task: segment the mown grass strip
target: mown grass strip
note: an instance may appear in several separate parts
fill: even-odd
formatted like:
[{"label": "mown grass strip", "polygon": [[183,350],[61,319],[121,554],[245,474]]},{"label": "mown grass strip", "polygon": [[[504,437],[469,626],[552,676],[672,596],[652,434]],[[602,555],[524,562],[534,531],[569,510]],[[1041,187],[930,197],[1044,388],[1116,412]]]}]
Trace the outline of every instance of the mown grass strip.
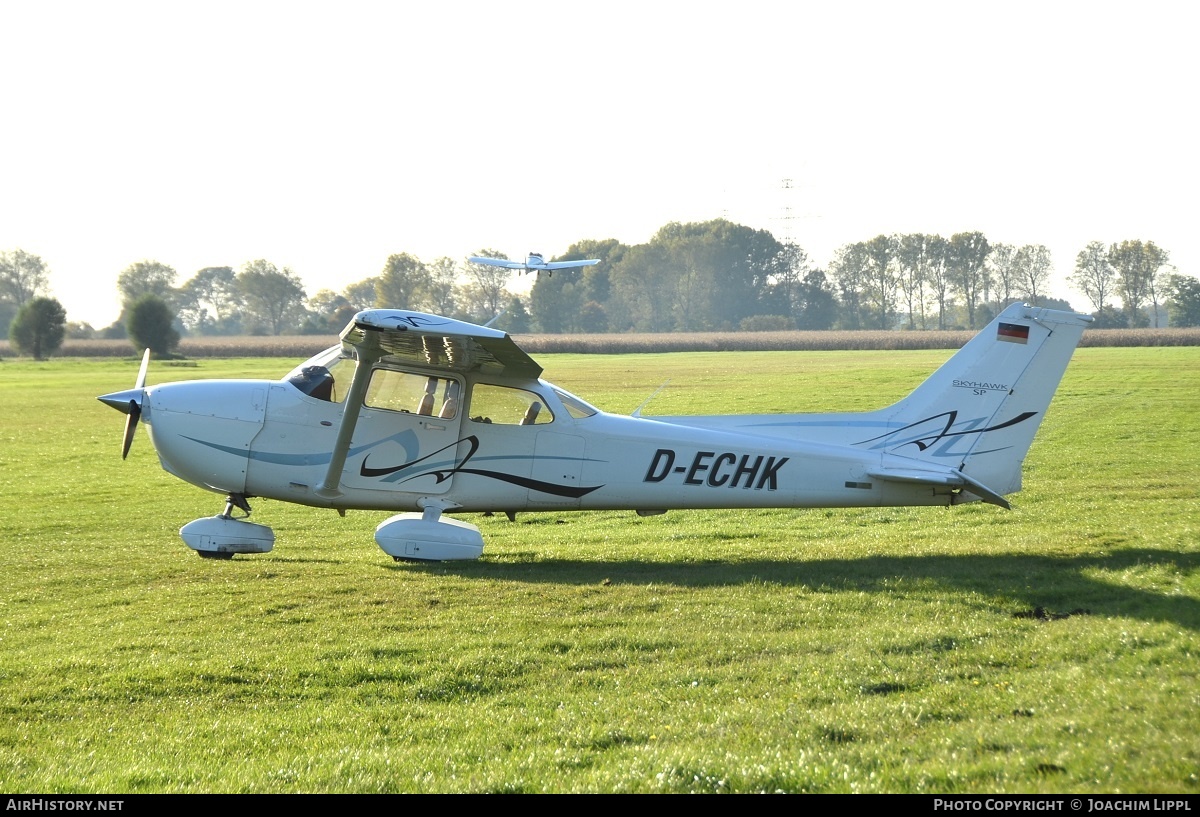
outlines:
[{"label": "mown grass strip", "polygon": [[[177,538],[180,524],[219,511],[223,498],[183,484],[162,472],[142,431],[127,462],[119,460],[121,418],[94,397],[132,384],[137,360],[5,361],[0,368],[0,463],[7,511],[0,518],[0,788],[9,792],[753,792],[1197,792],[1200,750],[1194,722],[1200,695],[1200,359],[1191,348],[1079,350],[1033,446],[1015,508],[699,511],[647,518],[617,512],[478,518],[488,544],[479,563],[397,565],[372,543],[378,513],[332,514],[270,501],[256,504],[256,518],[275,527],[279,542],[272,554],[218,563],[199,560]],[[947,355],[924,353],[738,353],[541,357],[549,379],[613,411],[629,412],[670,377],[647,414],[873,408],[900,398]],[[149,380],[282,375],[290,360],[204,360],[189,368],[153,364]]]}]

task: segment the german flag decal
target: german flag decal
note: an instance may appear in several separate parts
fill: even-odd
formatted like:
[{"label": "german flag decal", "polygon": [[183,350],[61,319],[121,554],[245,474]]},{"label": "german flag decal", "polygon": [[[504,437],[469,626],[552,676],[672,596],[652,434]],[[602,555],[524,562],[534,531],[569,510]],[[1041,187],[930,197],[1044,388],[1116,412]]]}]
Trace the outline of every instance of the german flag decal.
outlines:
[{"label": "german flag decal", "polygon": [[1002,341],[1012,342],[1025,344],[1027,343],[1029,332],[1029,327],[1025,325],[1020,325],[1001,322],[998,327],[998,339]]}]

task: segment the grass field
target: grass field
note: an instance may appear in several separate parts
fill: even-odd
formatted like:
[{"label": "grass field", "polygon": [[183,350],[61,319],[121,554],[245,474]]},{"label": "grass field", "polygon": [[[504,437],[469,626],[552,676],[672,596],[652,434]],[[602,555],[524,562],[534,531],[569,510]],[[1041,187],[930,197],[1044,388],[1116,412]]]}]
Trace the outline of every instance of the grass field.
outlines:
[{"label": "grass field", "polygon": [[[198,559],[177,537],[182,523],[221,511],[223,500],[165,475],[141,430],[125,463],[118,452],[123,418],[94,397],[132,385],[137,360],[4,361],[0,366],[0,470],[5,508],[0,518],[0,792],[1181,792],[1200,789],[1200,349],[1177,347],[1079,349],[1030,454],[1015,508],[680,512],[644,519],[629,513],[529,514],[517,518],[471,516],[488,542],[482,561],[441,565],[396,564],[371,539],[382,513],[337,514],[260,500],[253,517],[277,531],[275,552],[221,563]],[[613,412],[628,413],[670,377],[645,414],[869,409],[900,398],[949,355],[946,351],[540,355],[548,379]],[[186,367],[152,363],[149,380],[281,375],[290,361],[215,359]]]}]

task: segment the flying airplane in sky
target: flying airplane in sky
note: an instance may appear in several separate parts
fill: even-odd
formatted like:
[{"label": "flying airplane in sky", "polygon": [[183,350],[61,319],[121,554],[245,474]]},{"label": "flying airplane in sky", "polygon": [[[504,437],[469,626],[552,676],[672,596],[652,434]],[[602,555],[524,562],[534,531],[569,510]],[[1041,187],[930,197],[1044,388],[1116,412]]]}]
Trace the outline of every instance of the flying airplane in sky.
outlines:
[{"label": "flying airplane in sky", "polygon": [[128,415],[122,448],[126,454],[139,421],[145,422],[163,469],[183,480],[226,497],[224,512],[190,522],[180,530],[186,544],[207,558],[271,551],[276,540],[270,527],[248,521],[251,498],[261,497],[339,511],[358,509],[398,512],[375,529],[378,546],[398,560],[478,559],[485,547],[479,528],[451,513],[592,510],[629,510],[648,516],[675,509],[792,507],[941,506],[980,501],[1008,508],[1007,495],[1020,490],[1023,459],[1090,317],[1015,303],[905,398],[885,409],[856,413],[646,417],[608,414],[541,378],[542,370],[504,331],[406,310],[374,309],[359,312],[341,334],[341,342],[295,368],[281,380],[190,381],[146,386],[148,351],[133,388],[98,398]]},{"label": "flying airplane in sky", "polygon": [[542,254],[530,252],[524,262],[485,257],[473,256],[469,257],[469,261],[482,264],[527,272],[546,272],[551,275],[557,270],[570,269],[593,265],[600,263],[600,259],[594,259],[554,262],[546,262]]}]

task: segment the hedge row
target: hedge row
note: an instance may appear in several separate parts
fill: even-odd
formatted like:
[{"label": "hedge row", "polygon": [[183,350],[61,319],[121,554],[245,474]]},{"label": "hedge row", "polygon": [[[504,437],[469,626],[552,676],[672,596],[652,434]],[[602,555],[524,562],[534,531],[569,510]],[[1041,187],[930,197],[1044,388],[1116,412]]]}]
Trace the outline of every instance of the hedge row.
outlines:
[{"label": "hedge row", "polygon": [[[530,354],[572,353],[583,354],[654,353],[696,351],[799,351],[957,349],[976,333],[969,331],[945,331],[802,331],[630,334],[518,335],[514,338]],[[240,336],[183,338],[179,354],[188,358],[277,357],[302,360],[338,342],[336,336]],[[1200,346],[1200,328],[1128,329],[1086,330],[1080,344],[1085,347]],[[68,340],[64,341],[58,357],[124,357],[138,354],[128,340]],[[15,356],[9,342],[0,340],[0,357]]]}]

